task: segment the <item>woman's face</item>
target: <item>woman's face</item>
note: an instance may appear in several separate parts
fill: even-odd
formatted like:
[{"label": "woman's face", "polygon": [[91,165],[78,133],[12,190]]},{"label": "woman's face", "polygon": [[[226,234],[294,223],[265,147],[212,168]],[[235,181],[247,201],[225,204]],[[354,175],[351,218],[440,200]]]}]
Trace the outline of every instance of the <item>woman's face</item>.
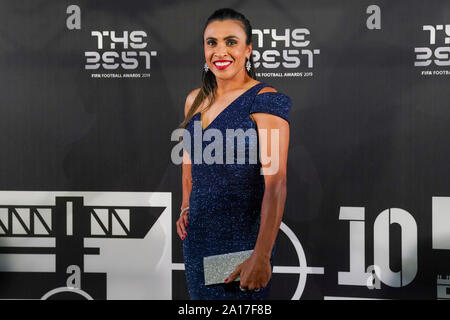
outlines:
[{"label": "woman's face", "polygon": [[252,50],[251,45],[246,46],[246,35],[240,22],[233,20],[226,20],[222,21],[214,21],[209,24],[205,30],[204,35],[204,49],[206,62],[210,70],[217,78],[224,79],[230,79],[240,72],[246,73],[245,66],[246,58],[249,58]]}]

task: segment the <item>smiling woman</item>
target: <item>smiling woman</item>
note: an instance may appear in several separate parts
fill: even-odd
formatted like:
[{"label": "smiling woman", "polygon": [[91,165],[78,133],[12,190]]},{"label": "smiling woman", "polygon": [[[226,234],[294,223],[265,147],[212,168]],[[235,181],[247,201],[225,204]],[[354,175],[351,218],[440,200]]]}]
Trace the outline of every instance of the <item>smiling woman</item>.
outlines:
[{"label": "smiling woman", "polygon": [[[182,182],[183,198],[180,217],[177,221],[177,233],[183,241],[183,249],[186,279],[191,299],[267,299],[270,288],[276,237],[281,223],[286,196],[286,173],[289,138],[289,112],[292,103],[290,98],[267,84],[256,80],[252,57],[251,27],[249,21],[241,14],[231,9],[225,8],[216,11],[208,19],[205,26],[203,39],[205,62],[202,78],[202,87],[191,92],[186,99],[184,122],[180,125],[187,133],[184,137],[200,137],[200,145],[194,148],[190,139],[183,139],[184,148]],[[205,285],[204,257],[252,250],[251,256],[231,270],[228,276],[222,283]],[[213,161],[203,162],[197,159],[204,154],[211,155],[212,159],[224,157],[221,153],[226,149],[226,163]],[[230,135],[230,130],[241,133],[258,132],[257,139],[239,139],[240,134]],[[262,156],[256,162],[246,157],[257,149]],[[276,165],[267,162],[267,155],[276,160]],[[227,147],[217,149],[218,145]]]},{"label": "smiling woman", "polygon": [[[214,66],[219,70],[223,70],[225,69],[232,64],[233,60],[228,60],[218,59],[214,61],[213,62]],[[225,41],[231,45],[231,46],[237,44],[237,39],[238,41],[239,37],[232,35],[230,35],[223,38],[223,41]],[[211,47],[211,46],[216,45],[217,39],[213,37],[207,37],[206,40],[207,45]]]}]

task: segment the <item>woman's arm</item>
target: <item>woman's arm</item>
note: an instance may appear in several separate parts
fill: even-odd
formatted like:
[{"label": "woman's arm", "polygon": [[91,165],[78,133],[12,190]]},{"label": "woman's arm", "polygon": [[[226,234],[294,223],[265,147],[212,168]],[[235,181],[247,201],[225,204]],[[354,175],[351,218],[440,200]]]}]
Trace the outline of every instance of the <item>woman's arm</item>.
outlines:
[{"label": "woman's arm", "polygon": [[[187,151],[183,149],[182,177],[182,203],[180,209],[181,210],[189,206],[189,200],[192,187],[191,165],[190,157]],[[188,217],[189,209],[187,209],[180,217],[176,223],[177,227],[177,232],[182,240],[187,236],[186,227],[188,224]],[[199,89],[195,89],[187,96],[185,104],[184,113],[186,118],[188,112]]]},{"label": "woman's arm", "polygon": [[[265,189],[261,209],[261,216],[259,232],[252,256],[241,264],[235,270],[225,282],[233,281],[240,273],[240,286],[246,287],[250,290],[257,288],[265,287],[269,282],[271,275],[271,267],[270,262],[271,252],[280,227],[284,211],[285,202],[287,194],[287,161],[289,141],[289,123],[280,117],[264,113],[253,113],[252,117],[257,124],[262,156],[262,169],[265,181]],[[269,157],[271,162],[265,163],[264,155]]]},{"label": "woman's arm", "polygon": [[186,150],[183,150],[182,176],[182,202],[180,210],[184,209],[185,207],[189,206],[189,199],[192,187],[192,183],[191,168],[192,164],[187,162],[190,162],[190,157]]},{"label": "woman's arm", "polygon": [[[287,193],[287,160],[289,140],[289,125],[287,121],[275,116],[269,116],[265,117],[255,113],[254,116],[258,124],[258,128],[267,130],[267,154],[271,156],[271,162],[262,166],[265,182],[265,190],[262,203],[261,212],[261,220],[259,232],[256,244],[253,253],[266,259],[270,259],[272,249],[280,227],[283,215]],[[271,130],[278,130],[278,135],[273,136],[273,142],[271,138]],[[274,160],[275,156],[279,160]],[[278,161],[277,165],[273,164]]]},{"label": "woman's arm", "polygon": [[[183,151],[182,176],[182,203],[180,209],[181,210],[189,206],[189,200],[192,187],[191,168],[191,164],[186,162],[190,157],[186,150]],[[186,227],[188,224],[188,217],[189,209],[187,209],[180,217],[177,222],[177,232],[182,241],[187,236]]]}]

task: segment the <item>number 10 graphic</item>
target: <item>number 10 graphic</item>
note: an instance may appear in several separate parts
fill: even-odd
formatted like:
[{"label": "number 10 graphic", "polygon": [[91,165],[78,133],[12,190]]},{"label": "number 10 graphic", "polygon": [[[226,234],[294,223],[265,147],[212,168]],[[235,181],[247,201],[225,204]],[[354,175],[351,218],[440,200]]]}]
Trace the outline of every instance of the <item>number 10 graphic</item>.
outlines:
[{"label": "number 10 graphic", "polygon": [[[391,287],[403,287],[411,283],[417,274],[418,266],[418,233],[416,221],[410,213],[400,208],[392,208],[382,211],[374,221],[374,264],[366,269],[365,264],[366,257],[365,252],[365,207],[340,207],[339,220],[348,220],[350,227],[350,271],[338,271],[338,285],[344,285],[367,286],[372,289],[370,285],[375,277],[383,283]],[[432,249],[450,250],[450,197],[432,197]],[[394,223],[398,224],[401,230],[401,271],[393,272],[390,267],[389,252],[389,226]],[[369,271],[375,270],[375,276]]]},{"label": "number 10 graphic", "polygon": [[[365,216],[364,207],[340,207],[339,220],[348,220],[350,225],[350,270],[345,272],[338,272],[338,285],[344,285],[367,286],[369,287],[375,277],[385,284],[392,287],[402,287],[407,285],[413,281],[417,273],[417,225],[414,218],[405,210],[398,208],[392,208],[382,211],[377,217],[374,223],[374,265],[368,267],[366,272],[365,263]],[[392,223],[397,223],[401,229],[401,270],[397,272],[393,272],[390,267],[389,252],[389,228]],[[374,276],[370,270],[376,271]]]}]

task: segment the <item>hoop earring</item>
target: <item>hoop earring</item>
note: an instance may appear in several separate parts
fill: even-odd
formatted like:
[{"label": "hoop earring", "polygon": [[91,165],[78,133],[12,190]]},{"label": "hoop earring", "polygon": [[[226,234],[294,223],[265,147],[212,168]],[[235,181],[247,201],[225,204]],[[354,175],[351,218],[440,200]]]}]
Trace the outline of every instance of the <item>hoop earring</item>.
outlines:
[{"label": "hoop earring", "polygon": [[251,68],[251,64],[249,60],[250,59],[247,59],[246,66],[247,71],[249,72]]},{"label": "hoop earring", "polygon": [[205,61],[204,67],[204,71],[207,72],[208,72],[209,69],[207,64]]}]

